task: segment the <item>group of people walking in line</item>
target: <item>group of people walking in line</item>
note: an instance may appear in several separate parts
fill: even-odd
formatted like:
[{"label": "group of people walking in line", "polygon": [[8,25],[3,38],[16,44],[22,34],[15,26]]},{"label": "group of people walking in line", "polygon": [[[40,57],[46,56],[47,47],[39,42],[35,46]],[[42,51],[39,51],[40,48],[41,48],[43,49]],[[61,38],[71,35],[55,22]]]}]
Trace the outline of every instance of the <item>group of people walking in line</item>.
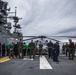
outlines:
[{"label": "group of people walking in line", "polygon": [[[23,43],[23,42],[20,38],[20,41],[15,44],[13,43],[8,43],[5,47],[5,44],[2,44],[2,46],[0,42],[0,57],[2,56],[3,57],[7,55],[7,57],[8,55],[10,59],[11,57],[14,58],[15,57],[24,58],[24,56],[29,55],[29,57],[35,59],[35,55],[36,55],[38,51],[39,56],[43,57],[42,56],[43,52],[43,44],[40,40],[39,47],[38,49],[36,45],[33,41],[32,39],[31,42],[29,44]],[[52,43],[52,41],[49,41],[47,44],[47,46],[48,58],[52,58],[54,62],[59,62],[58,58],[60,51],[60,47],[59,42],[56,41],[56,43]],[[74,59],[75,50],[75,46],[71,39],[69,39],[69,45],[67,42],[65,46],[63,44],[62,49],[63,49],[62,52],[64,53],[66,49],[66,57],[68,52],[69,56],[69,59],[73,59],[72,60]]]}]

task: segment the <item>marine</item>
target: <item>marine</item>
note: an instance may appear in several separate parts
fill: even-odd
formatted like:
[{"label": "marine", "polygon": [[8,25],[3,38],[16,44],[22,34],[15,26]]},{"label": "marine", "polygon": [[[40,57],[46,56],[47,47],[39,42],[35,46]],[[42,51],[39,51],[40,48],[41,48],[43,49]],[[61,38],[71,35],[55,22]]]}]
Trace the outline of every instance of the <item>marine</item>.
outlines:
[{"label": "marine", "polygon": [[35,49],[36,47],[34,42],[33,41],[32,39],[30,43],[29,42],[30,54],[30,59],[33,54],[33,60],[35,57]]},{"label": "marine", "polygon": [[74,44],[70,38],[69,41],[69,59],[74,60],[74,56],[75,48]]},{"label": "marine", "polygon": [[67,44],[66,42],[65,49],[66,56],[68,56],[69,46],[68,42]]},{"label": "marine", "polygon": [[21,39],[20,40],[18,43],[18,48],[19,58],[23,58],[23,43]]},{"label": "marine", "polygon": [[39,56],[43,57],[42,56],[43,46],[43,42],[42,44],[40,40],[39,49]]}]

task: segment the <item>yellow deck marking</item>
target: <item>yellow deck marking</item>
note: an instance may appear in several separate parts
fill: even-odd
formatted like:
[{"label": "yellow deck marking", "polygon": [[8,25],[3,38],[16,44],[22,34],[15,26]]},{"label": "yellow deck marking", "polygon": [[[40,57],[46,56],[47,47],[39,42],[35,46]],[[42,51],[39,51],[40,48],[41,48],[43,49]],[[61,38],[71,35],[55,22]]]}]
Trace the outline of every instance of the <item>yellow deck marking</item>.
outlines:
[{"label": "yellow deck marking", "polygon": [[8,56],[6,57],[0,58],[0,63],[10,60]]}]

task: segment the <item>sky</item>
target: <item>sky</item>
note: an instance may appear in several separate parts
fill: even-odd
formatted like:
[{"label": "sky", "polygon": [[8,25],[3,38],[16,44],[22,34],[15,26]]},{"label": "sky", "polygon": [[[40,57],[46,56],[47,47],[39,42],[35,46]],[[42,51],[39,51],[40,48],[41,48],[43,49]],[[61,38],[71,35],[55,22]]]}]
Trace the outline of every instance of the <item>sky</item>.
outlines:
[{"label": "sky", "polygon": [[[17,8],[17,16],[22,17],[22,18],[23,19],[18,22],[20,23],[22,28],[22,32],[24,36],[28,36],[29,34],[29,36],[33,35],[31,36],[35,35],[33,36],[38,35],[44,35],[48,36],[57,35],[76,35],[76,0],[3,0],[8,2],[8,6],[11,7],[11,11],[14,11],[15,9],[15,5]],[[13,29],[12,30],[13,32]]]}]

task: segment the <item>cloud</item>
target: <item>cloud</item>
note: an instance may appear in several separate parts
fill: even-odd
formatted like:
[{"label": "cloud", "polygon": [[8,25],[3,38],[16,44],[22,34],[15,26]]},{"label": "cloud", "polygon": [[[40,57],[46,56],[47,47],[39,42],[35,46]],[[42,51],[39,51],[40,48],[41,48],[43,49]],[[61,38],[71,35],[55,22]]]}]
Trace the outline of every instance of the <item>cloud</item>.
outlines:
[{"label": "cloud", "polygon": [[56,34],[65,35],[69,34],[70,35],[71,33],[71,37],[72,36],[76,35],[76,26],[73,27],[65,29],[62,30],[56,33]]},{"label": "cloud", "polygon": [[[56,35],[64,33],[63,34],[66,35],[71,35],[69,34],[73,29],[75,30],[74,28],[76,24],[76,0],[17,0],[19,1],[13,0],[5,0],[9,2],[9,6],[13,9],[11,10],[14,11],[14,7],[17,6],[18,11],[17,14],[18,16],[24,18],[19,22],[22,26],[22,29],[23,35]],[[74,32],[76,31],[72,32],[72,34],[75,34],[76,32]],[[67,34],[65,34],[66,31]]]}]

